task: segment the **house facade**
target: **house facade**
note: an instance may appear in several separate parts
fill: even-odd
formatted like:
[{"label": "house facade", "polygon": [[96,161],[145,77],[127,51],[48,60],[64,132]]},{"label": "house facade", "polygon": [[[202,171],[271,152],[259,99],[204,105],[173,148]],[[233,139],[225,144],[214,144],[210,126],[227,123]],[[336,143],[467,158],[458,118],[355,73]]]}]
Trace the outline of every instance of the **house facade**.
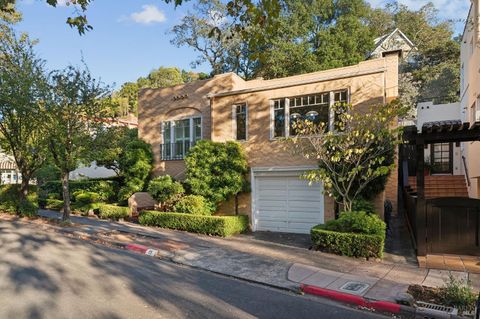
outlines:
[{"label": "house facade", "polygon": [[[463,122],[469,122],[471,125],[476,122],[480,122],[480,0],[472,0],[470,9],[462,38],[461,47],[461,63],[460,96],[460,108],[462,112],[462,118]],[[466,159],[466,165],[470,182],[468,186],[469,196],[473,198],[480,198],[480,163],[479,159],[480,153],[480,142],[474,142],[462,143],[463,153]]]},{"label": "house facade", "polygon": [[416,46],[414,44],[400,29],[396,28],[396,29],[389,33],[375,39],[374,42],[374,48],[369,56],[370,59],[383,57],[386,54],[392,52],[401,51],[401,61],[409,62],[413,61],[418,51]]},{"label": "house facade", "polygon": [[[308,233],[312,226],[334,218],[334,204],[332,199],[322,194],[323,188],[322,184],[310,185],[299,177],[304,171],[318,167],[315,160],[307,160],[299,155],[294,155],[282,139],[295,134],[291,122],[298,118],[308,118],[333,125],[333,104],[337,102],[347,102],[352,104],[356,110],[367,111],[370,106],[388,102],[398,97],[398,52],[391,52],[380,58],[369,60],[353,66],[270,80],[257,79],[246,81],[233,73],[222,74],[209,79],[171,87],[141,90],[139,94],[139,136],[152,145],[154,156],[154,175],[166,174],[181,180],[185,175],[185,165],[183,159],[191,146],[201,138],[220,142],[235,140],[241,143],[247,156],[250,169],[249,178],[252,192],[239,195],[239,213],[249,215],[253,230],[260,230],[303,233]],[[386,191],[376,199],[378,212],[383,212],[383,200],[388,197],[396,208],[397,195],[397,176],[395,171],[390,178]],[[220,206],[220,214],[234,214],[233,200]]]}]

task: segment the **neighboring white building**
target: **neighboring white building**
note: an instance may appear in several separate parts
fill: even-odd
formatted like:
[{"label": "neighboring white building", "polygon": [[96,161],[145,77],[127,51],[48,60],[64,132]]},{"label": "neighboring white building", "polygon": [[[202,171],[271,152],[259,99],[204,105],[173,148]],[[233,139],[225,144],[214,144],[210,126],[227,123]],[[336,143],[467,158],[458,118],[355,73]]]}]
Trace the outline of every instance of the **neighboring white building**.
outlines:
[{"label": "neighboring white building", "polygon": [[22,181],[22,176],[18,170],[15,162],[13,158],[4,153],[0,149],[0,177],[2,185],[7,184],[18,184]]},{"label": "neighboring white building", "polygon": [[[462,148],[460,143],[440,143],[428,145],[425,149],[425,156],[426,162],[429,162],[431,166],[430,174],[464,175],[464,165],[462,157]],[[444,104],[433,104],[433,101],[430,102],[417,103],[417,114],[416,125],[418,130],[421,131],[423,124],[427,122],[444,121],[453,120],[460,121],[462,117],[459,102]]]},{"label": "neighboring white building", "polygon": [[414,56],[417,51],[417,49],[413,42],[402,32],[398,28],[387,34],[379,37],[374,40],[375,48],[370,54],[369,58],[380,58],[384,56],[387,52],[401,51],[401,59],[405,61],[413,61]]}]

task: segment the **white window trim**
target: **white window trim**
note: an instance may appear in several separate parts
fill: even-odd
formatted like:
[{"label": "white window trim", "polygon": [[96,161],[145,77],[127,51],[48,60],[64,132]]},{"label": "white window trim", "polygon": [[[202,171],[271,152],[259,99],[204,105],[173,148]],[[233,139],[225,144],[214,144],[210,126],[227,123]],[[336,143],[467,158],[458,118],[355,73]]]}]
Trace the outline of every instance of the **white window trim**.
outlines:
[{"label": "white window trim", "polygon": [[[232,137],[233,135],[235,141],[241,142],[248,141],[249,136],[248,131],[249,126],[248,121],[249,123],[249,118],[248,103],[246,102],[242,102],[238,103],[235,103],[232,107]],[[237,106],[241,105],[244,104],[245,106],[245,114],[246,118],[245,121],[246,125],[245,130],[246,130],[245,139],[238,140],[237,135],[237,119],[236,114],[237,116],[236,110]]]},{"label": "white window trim", "polygon": [[176,121],[189,120],[189,140],[191,143],[194,142],[194,126],[193,122],[195,118],[196,119],[200,118],[201,122],[200,129],[200,139],[203,139],[203,117],[204,116],[200,115],[198,116],[184,117],[170,120],[166,120],[161,122],[161,129],[162,143],[165,144],[165,140],[163,139],[165,127],[165,123],[169,122],[170,124],[170,143],[175,143],[174,134],[175,123]]},{"label": "white window trim", "polygon": [[[276,140],[289,137],[290,125],[290,98],[275,98],[270,100],[270,140]],[[284,114],[285,118],[285,136],[279,137],[274,137],[274,123],[275,119],[274,116],[275,112],[274,107],[274,100],[280,100],[285,99],[285,110]],[[333,131],[334,125],[334,113],[333,109],[334,101],[334,97],[335,93],[343,91],[347,91],[347,104],[351,102],[351,93],[350,86],[346,88],[330,91],[328,92],[329,94],[329,129]],[[299,96],[311,95],[309,94],[304,94]],[[318,93],[311,93],[312,95]],[[319,92],[322,93],[328,93],[326,92]]]}]

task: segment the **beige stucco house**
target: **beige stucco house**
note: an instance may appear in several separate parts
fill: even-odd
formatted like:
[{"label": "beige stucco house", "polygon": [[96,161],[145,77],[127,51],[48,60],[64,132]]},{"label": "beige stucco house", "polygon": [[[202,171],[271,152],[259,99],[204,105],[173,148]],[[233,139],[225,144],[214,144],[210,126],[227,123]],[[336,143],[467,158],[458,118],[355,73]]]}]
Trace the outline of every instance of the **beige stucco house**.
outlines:
[{"label": "beige stucco house", "polygon": [[[460,105],[464,122],[480,122],[480,0],[472,0],[470,9],[462,38],[461,47]],[[466,159],[466,166],[470,182],[469,188],[469,196],[473,198],[480,198],[480,142],[467,142],[462,144],[462,152]]]},{"label": "beige stucco house", "polygon": [[[209,79],[171,87],[141,90],[139,94],[139,136],[152,145],[155,159],[154,173],[158,175],[167,174],[181,180],[185,173],[184,157],[190,147],[199,139],[209,139],[215,141],[237,140],[242,144],[247,154],[250,170],[251,193],[242,194],[239,199],[239,213],[250,215],[252,229],[287,232],[308,233],[311,227],[334,217],[333,200],[322,194],[322,184],[310,185],[298,176],[305,171],[316,167],[316,162],[292,154],[281,139],[294,133],[289,120],[299,117],[307,117],[332,124],[333,115],[331,107],[336,102],[350,102],[355,108],[367,110],[368,106],[387,102],[398,96],[398,52],[390,52],[380,58],[368,60],[352,66],[271,80],[258,79],[246,81],[234,73],[221,74]],[[389,198],[396,207],[397,191],[397,177],[395,172],[391,177],[385,193],[380,196],[377,201],[379,211],[383,210],[383,198]],[[224,203],[219,213],[234,214],[233,203]]]}]

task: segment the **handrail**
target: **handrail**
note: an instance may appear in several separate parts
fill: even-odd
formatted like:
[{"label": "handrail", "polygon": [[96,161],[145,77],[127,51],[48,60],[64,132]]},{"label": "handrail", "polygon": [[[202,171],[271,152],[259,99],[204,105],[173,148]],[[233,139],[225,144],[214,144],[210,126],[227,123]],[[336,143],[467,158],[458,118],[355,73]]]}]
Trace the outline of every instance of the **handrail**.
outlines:
[{"label": "handrail", "polygon": [[462,159],[464,167],[465,175],[464,173],[466,180],[468,188],[469,187],[471,186],[470,180],[469,177],[468,170],[466,162],[466,159],[464,155],[462,155]]}]

